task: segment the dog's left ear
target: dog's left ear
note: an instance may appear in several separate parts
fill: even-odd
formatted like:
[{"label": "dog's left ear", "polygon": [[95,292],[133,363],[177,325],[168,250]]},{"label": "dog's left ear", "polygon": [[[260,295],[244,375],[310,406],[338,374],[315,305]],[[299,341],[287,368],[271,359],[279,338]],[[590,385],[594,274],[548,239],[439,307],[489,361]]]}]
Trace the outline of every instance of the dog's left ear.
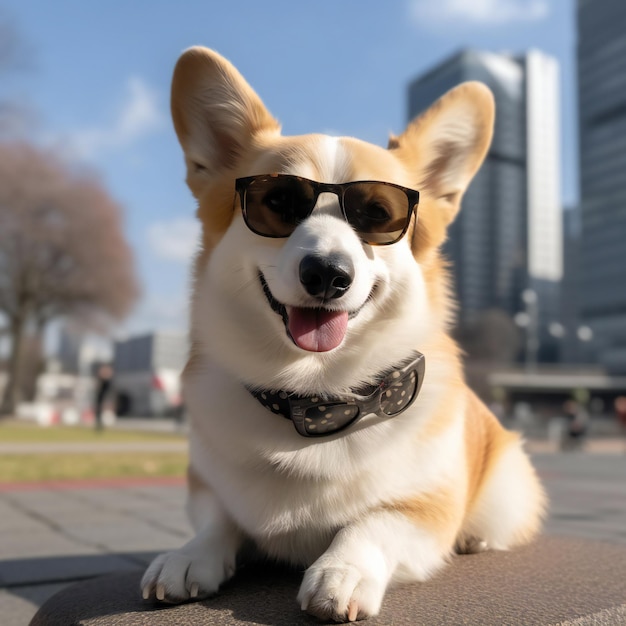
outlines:
[{"label": "dog's left ear", "polygon": [[402,135],[390,138],[389,147],[405,164],[414,175],[415,187],[420,191],[421,199],[429,208],[434,202],[436,211],[442,216],[445,226],[449,224],[457,214],[462,196],[486,156],[493,133],[495,108],[493,95],[486,86],[478,82],[466,82],[450,91],[410,124]]}]

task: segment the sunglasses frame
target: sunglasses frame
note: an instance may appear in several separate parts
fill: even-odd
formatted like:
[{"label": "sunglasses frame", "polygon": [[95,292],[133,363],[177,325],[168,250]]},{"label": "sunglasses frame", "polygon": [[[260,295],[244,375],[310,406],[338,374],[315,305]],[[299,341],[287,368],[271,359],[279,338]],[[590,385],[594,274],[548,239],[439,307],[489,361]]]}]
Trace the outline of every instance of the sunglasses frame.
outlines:
[{"label": "sunglasses frame", "polygon": [[[406,410],[416,401],[421,389],[425,372],[425,356],[418,352],[416,357],[404,367],[394,372],[399,374],[398,378],[402,378],[414,370],[417,376],[415,391],[411,399],[401,410],[394,414],[385,413],[380,406],[384,394],[393,384],[396,380],[390,375],[384,379],[371,394],[364,396],[357,394],[346,394],[340,398],[324,399],[320,398],[317,402],[309,398],[289,397],[285,400],[289,403],[291,414],[291,419],[298,433],[306,437],[321,437],[334,435],[356,424],[368,415],[375,415],[379,417],[392,419]],[[355,417],[335,430],[329,432],[317,433],[307,431],[305,421],[309,409],[321,406],[335,406],[342,404],[349,406],[356,406],[360,409]]]},{"label": "sunglasses frame", "polygon": [[407,206],[406,223],[401,233],[394,239],[390,241],[379,242],[371,241],[364,237],[367,233],[362,233],[354,229],[361,241],[369,245],[381,246],[394,244],[403,238],[409,227],[413,213],[415,213],[419,204],[419,191],[388,182],[371,180],[353,181],[342,183],[322,183],[298,176],[287,174],[264,174],[238,178],[235,181],[235,189],[240,199],[240,203],[245,223],[252,232],[261,236],[271,238],[288,238],[293,232],[286,235],[274,235],[261,232],[251,226],[248,220],[247,201],[247,192],[249,187],[253,182],[263,179],[294,179],[310,185],[313,190],[313,197],[310,211],[302,217],[300,223],[306,219],[312,214],[321,193],[331,193],[337,196],[343,217],[348,225],[352,226],[346,214],[344,200],[346,191],[349,187],[360,184],[373,184],[393,187],[403,192],[407,198]]}]

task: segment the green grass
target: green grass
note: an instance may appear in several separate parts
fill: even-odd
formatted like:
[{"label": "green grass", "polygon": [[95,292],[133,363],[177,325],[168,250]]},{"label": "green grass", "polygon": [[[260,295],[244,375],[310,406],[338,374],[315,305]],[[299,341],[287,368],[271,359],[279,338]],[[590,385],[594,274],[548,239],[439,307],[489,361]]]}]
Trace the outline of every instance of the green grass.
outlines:
[{"label": "green grass", "polygon": [[184,441],[185,436],[173,433],[163,433],[128,431],[106,429],[97,432],[93,427],[79,427],[61,426],[41,427],[37,425],[11,421],[5,422],[0,421],[0,443],[43,443],[47,442],[62,443],[111,443],[156,442],[169,442]]},{"label": "green grass", "polygon": [[[186,437],[178,434],[112,430],[96,431],[92,428],[59,426],[45,427],[13,421],[0,422],[0,444],[76,444],[77,452],[68,453],[49,451],[20,454],[4,453],[0,455],[0,483],[57,480],[70,480],[131,477],[161,477],[184,476],[187,464],[187,453],[183,451],[120,451],[112,449],[113,444],[153,443],[183,443]],[[102,452],[98,451],[86,453],[80,452],[81,444],[97,444],[102,446]]]},{"label": "green grass", "polygon": [[41,453],[36,454],[6,455],[0,456],[0,483],[13,482],[28,482],[54,480],[68,480],[143,477],[184,477],[187,465],[187,453],[139,453],[121,452],[109,453],[105,452],[89,454],[75,453],[69,455]]}]

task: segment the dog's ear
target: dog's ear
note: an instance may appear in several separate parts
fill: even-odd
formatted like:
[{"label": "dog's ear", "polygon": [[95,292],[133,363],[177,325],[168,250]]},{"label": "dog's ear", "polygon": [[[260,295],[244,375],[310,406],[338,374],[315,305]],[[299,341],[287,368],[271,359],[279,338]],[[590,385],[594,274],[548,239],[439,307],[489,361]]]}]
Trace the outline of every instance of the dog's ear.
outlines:
[{"label": "dog's ear", "polygon": [[171,108],[174,125],[178,138],[185,154],[188,170],[188,182],[193,189],[194,183],[209,180],[221,170],[234,167],[255,137],[264,132],[280,133],[280,126],[267,110],[261,100],[233,65],[214,51],[201,47],[193,47],[184,52],[177,63],[173,75],[171,93]]},{"label": "dog's ear", "polygon": [[462,196],[486,155],[492,138],[495,109],[493,95],[486,86],[478,82],[466,82],[445,94],[423,114],[411,122],[403,134],[398,137],[392,137],[389,142],[389,149],[396,153],[414,175],[416,187],[420,192],[422,202],[440,213],[446,226],[452,221],[459,209]]}]

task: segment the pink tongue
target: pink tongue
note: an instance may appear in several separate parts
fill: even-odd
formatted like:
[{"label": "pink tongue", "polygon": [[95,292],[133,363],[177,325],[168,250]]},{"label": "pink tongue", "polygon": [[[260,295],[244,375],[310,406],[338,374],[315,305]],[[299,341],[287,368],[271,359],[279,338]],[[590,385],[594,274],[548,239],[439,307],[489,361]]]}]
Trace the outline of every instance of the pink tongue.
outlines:
[{"label": "pink tongue", "polygon": [[297,346],[307,351],[322,352],[331,350],[340,344],[346,333],[348,321],[348,313],[344,311],[332,311],[320,309],[288,307],[288,326],[290,334]]}]

